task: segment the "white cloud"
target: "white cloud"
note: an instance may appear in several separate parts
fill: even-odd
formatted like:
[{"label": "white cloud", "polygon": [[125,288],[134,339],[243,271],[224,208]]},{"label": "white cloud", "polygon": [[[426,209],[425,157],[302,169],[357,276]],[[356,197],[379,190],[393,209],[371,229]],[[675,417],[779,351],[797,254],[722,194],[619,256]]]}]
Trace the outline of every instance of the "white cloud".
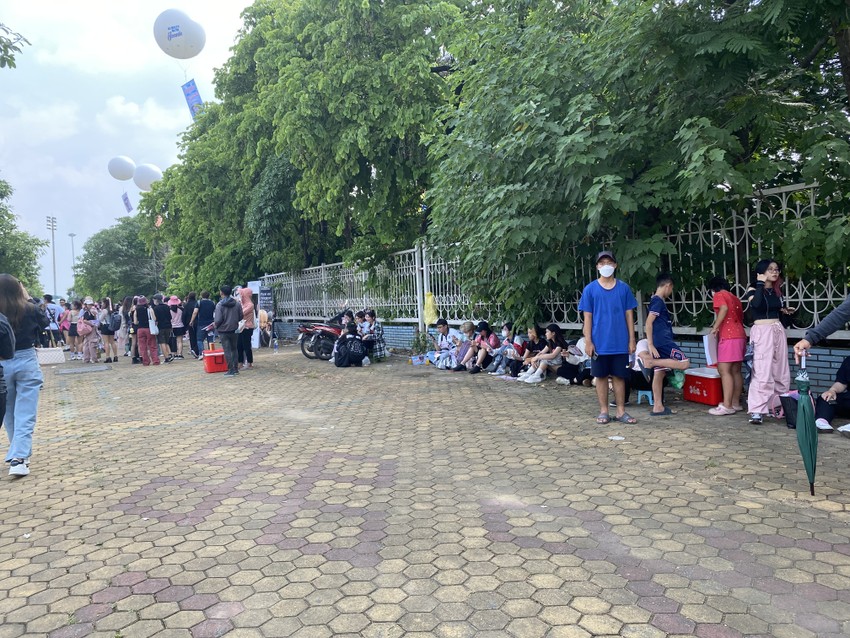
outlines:
[{"label": "white cloud", "polygon": [[46,104],[29,104],[16,96],[8,100],[0,112],[3,116],[0,128],[0,146],[7,147],[16,141],[31,146],[71,138],[79,132],[80,107],[77,103],[69,101]]},{"label": "white cloud", "polygon": [[159,105],[154,98],[148,98],[141,104],[127,100],[125,96],[112,96],[106,100],[105,110],[97,114],[95,118],[98,125],[105,133],[118,134],[141,127],[154,132],[173,132],[185,127],[189,116],[187,108],[169,109]]}]

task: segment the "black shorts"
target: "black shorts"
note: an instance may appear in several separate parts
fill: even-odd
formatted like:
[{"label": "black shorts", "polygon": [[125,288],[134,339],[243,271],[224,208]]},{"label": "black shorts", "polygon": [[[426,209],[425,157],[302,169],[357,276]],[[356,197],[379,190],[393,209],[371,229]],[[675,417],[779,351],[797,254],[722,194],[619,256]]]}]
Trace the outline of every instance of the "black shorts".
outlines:
[{"label": "black shorts", "polygon": [[169,326],[169,328],[160,328],[159,333],[156,337],[157,344],[168,344],[172,334],[172,330]]},{"label": "black shorts", "polygon": [[173,327],[172,330],[172,334],[175,336],[181,337],[185,335],[187,331],[187,327]]},{"label": "black shorts", "polygon": [[68,331],[69,337],[76,337],[78,336],[77,325],[76,323],[71,323]]},{"label": "black shorts", "polygon": [[629,362],[629,354],[612,354],[610,355],[597,355],[593,360],[591,366],[591,372],[593,377],[598,378],[605,378],[612,376],[625,379],[629,374],[628,368]]}]

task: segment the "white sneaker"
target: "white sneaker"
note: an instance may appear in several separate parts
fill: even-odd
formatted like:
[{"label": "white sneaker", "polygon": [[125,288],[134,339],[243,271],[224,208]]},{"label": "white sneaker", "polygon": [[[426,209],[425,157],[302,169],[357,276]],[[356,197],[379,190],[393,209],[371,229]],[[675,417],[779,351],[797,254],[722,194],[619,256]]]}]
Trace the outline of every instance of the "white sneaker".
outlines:
[{"label": "white sneaker", "polygon": [[563,377],[558,376],[556,379],[556,383],[560,385],[570,386],[571,382],[567,379]]},{"label": "white sneaker", "polygon": [[336,359],[332,357],[332,358],[328,360],[328,363],[333,364],[334,364],[335,360]]},{"label": "white sneaker", "polygon": [[522,380],[523,380],[534,373],[534,371],[530,369],[525,371],[518,374],[517,379]]},{"label": "white sneaker", "polygon": [[834,432],[834,428],[824,419],[820,418],[815,421],[815,425],[819,433],[830,433]]},{"label": "white sneaker", "polygon": [[12,459],[10,464],[9,475],[12,476],[25,476],[29,475],[30,471],[28,465],[26,461],[21,459]]},{"label": "white sneaker", "polygon": [[363,362],[362,360],[362,365],[365,366],[371,365],[371,361],[370,361],[369,357],[364,357]]},{"label": "white sneaker", "polygon": [[544,382],[543,374],[535,373],[522,380],[525,382],[531,384]]}]

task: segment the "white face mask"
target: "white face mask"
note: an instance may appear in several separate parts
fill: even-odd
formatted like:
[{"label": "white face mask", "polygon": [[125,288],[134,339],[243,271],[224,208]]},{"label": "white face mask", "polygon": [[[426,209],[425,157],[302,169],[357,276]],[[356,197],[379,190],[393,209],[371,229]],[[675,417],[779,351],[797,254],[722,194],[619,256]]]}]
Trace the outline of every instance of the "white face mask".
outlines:
[{"label": "white face mask", "polygon": [[602,277],[610,277],[614,274],[616,266],[611,265],[604,265],[599,267],[598,271]]},{"label": "white face mask", "polygon": [[506,338],[509,336],[509,331],[507,330],[502,330],[502,336]]}]

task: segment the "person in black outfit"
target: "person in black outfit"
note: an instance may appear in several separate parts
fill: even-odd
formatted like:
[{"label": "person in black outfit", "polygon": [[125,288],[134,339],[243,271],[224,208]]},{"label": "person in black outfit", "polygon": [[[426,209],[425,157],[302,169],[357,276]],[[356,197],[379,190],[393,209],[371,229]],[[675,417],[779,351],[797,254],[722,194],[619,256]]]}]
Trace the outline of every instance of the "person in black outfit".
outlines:
[{"label": "person in black outfit", "polygon": [[335,350],[334,363],[336,367],[362,367],[364,359],[366,355],[366,347],[358,333],[357,324],[352,321],[346,325],[346,330],[337,341]]},{"label": "person in black outfit", "polygon": [[[15,354],[15,337],[14,332],[5,315],[0,314],[0,360],[8,360],[13,358]],[[0,423],[2,423],[5,415],[6,407],[6,386],[2,366],[0,366]]]},{"label": "person in black outfit", "polygon": [[201,353],[198,351],[197,340],[197,330],[194,321],[195,310],[198,305],[196,292],[190,292],[186,297],[182,312],[182,319],[183,325],[187,328],[192,355],[197,359]]},{"label": "person in black outfit", "polygon": [[153,296],[153,304],[152,308],[154,313],[159,333],[156,337],[157,345],[161,347],[165,363],[170,363],[174,360],[174,356],[171,351],[169,344],[172,334],[171,312],[168,306],[163,301],[163,295],[157,294]]}]

